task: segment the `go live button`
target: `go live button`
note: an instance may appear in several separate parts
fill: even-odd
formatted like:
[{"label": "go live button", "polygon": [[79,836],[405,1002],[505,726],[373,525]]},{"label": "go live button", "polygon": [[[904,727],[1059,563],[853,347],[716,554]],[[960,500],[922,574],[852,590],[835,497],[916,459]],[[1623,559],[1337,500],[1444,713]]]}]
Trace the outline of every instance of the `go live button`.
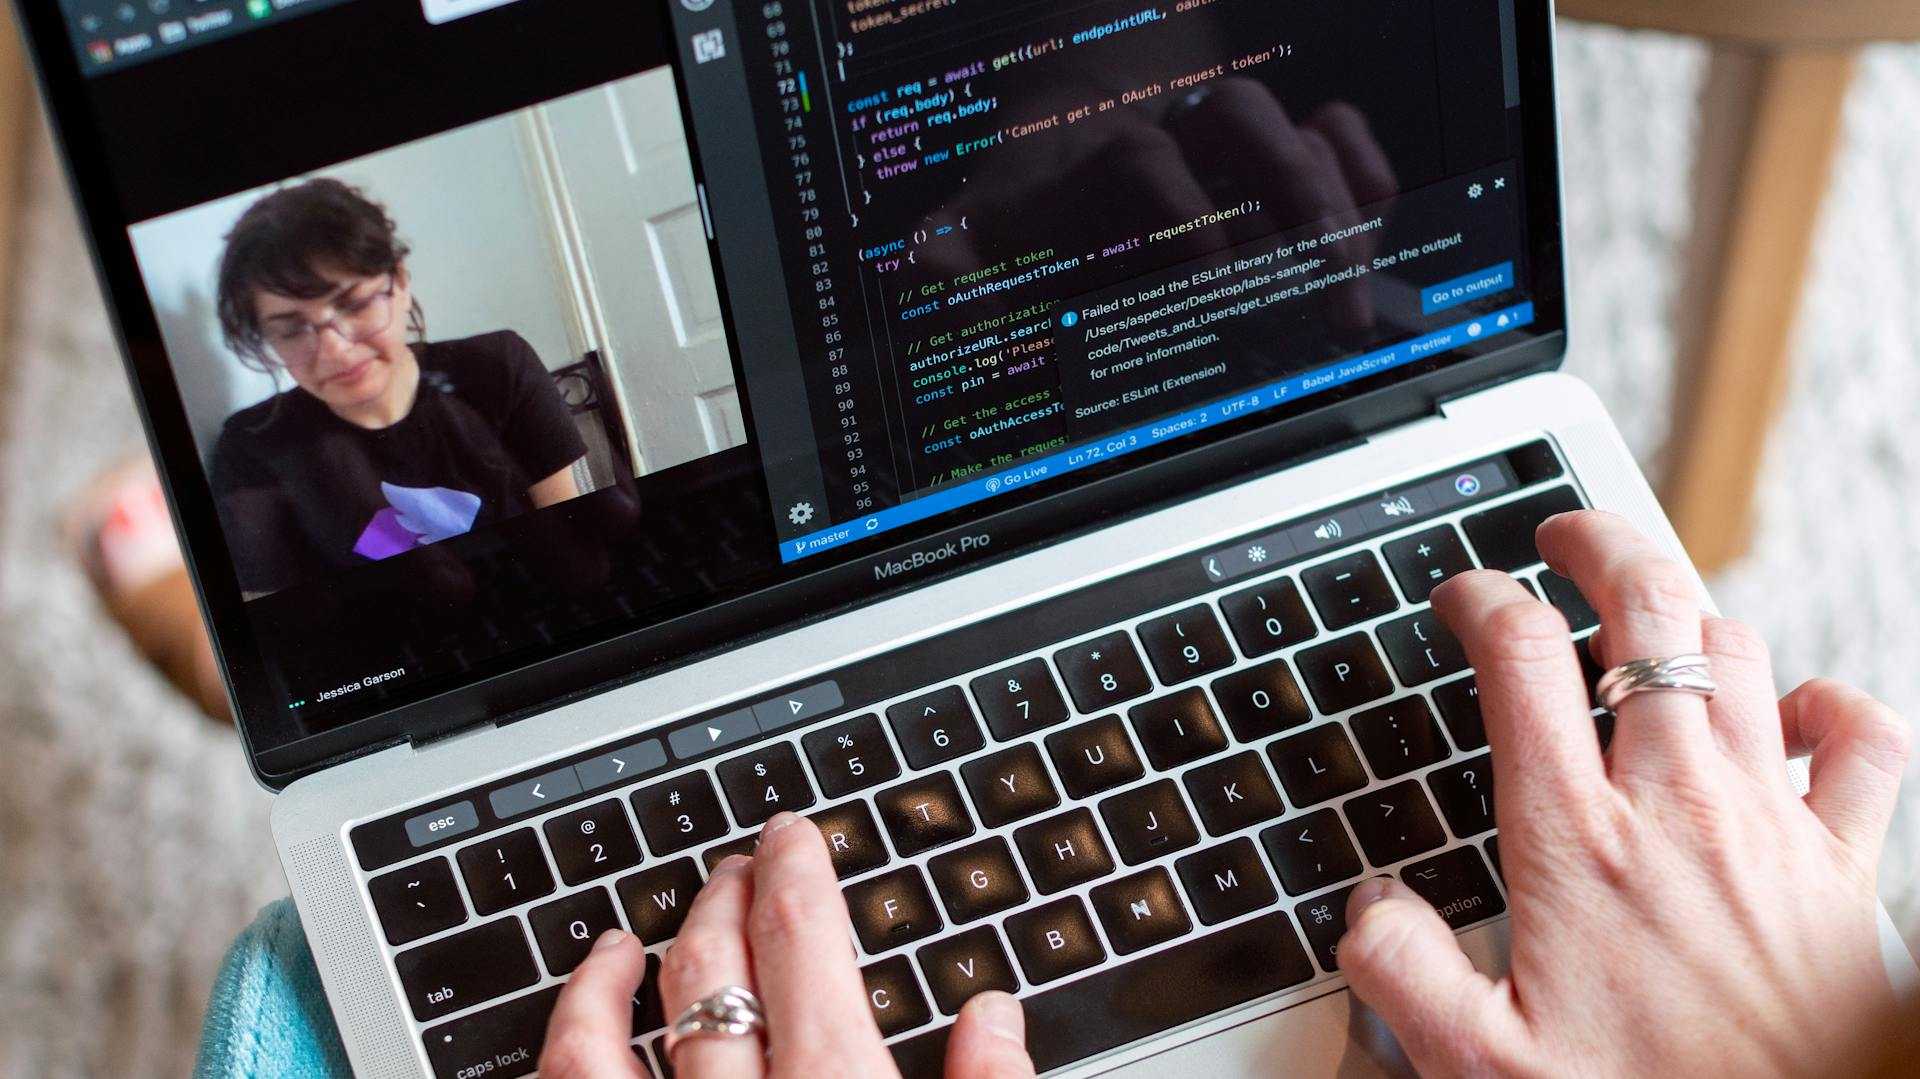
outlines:
[{"label": "go live button", "polygon": [[682,760],[690,760],[713,749],[756,737],[760,732],[750,711],[744,709],[702,721],[669,734],[668,741],[675,756]]},{"label": "go live button", "polygon": [[835,681],[827,680],[757,704],[752,708],[760,730],[768,733],[821,717],[838,710],[844,706],[843,694]]}]

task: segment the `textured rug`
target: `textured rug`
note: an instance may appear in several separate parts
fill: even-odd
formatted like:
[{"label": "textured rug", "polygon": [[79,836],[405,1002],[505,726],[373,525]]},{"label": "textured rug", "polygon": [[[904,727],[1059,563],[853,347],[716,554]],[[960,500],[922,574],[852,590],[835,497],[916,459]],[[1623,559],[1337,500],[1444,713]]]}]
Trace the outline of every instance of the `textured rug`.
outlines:
[{"label": "textured rug", "polygon": [[[284,892],[266,828],[267,796],[252,784],[229,732],[204,720],[141,666],[105,618],[59,540],[60,507],[95,474],[142,444],[67,198],[42,139],[29,187],[15,338],[0,365],[0,861],[0,1076],[181,1075],[186,1069],[219,953],[260,904]],[[1911,714],[1920,713],[1920,527],[1920,444],[1911,439],[1920,408],[1920,206],[1910,186],[1920,164],[1920,49],[1873,52],[1850,108],[1847,156],[1823,226],[1819,271],[1798,341],[1800,368],[1793,401],[1769,455],[1759,540],[1752,557],[1714,584],[1723,608],[1758,624],[1775,646],[1784,685],[1827,672],[1862,683]],[[1574,28],[1563,39],[1569,216],[1578,342],[1569,367],[1601,389],[1642,460],[1657,469],[1666,432],[1674,329],[1687,315],[1675,291],[1676,251],[1686,236],[1695,96],[1704,69],[1698,48],[1671,39]],[[1914,868],[1920,837],[1920,798],[1913,799],[1886,864],[1885,895],[1904,926],[1920,925]]]}]

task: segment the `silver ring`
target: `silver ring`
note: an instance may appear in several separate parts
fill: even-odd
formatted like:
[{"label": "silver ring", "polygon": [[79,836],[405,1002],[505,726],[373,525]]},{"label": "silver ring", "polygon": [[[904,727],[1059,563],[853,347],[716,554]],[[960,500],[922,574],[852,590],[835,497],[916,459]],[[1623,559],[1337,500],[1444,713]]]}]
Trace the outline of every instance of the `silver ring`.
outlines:
[{"label": "silver ring", "polygon": [[765,1012],[762,1003],[752,991],[737,985],[727,985],[690,1004],[673,1023],[666,1036],[666,1054],[670,1059],[676,1047],[685,1039],[697,1037],[720,1037],[763,1036],[766,1028]]},{"label": "silver ring", "polygon": [[1665,658],[1638,659],[1616,667],[1605,673],[1596,685],[1596,696],[1601,707],[1611,713],[1616,713],[1620,703],[1633,694],[1648,691],[1679,691],[1711,699],[1719,689],[1710,672],[1710,662],[1707,656],[1694,653]]}]

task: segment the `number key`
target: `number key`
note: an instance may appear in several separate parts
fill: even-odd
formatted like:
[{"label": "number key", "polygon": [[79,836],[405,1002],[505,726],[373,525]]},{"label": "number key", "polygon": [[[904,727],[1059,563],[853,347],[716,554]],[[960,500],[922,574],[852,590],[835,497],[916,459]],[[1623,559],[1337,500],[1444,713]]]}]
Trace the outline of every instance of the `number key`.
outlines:
[{"label": "number key", "polygon": [[1162,684],[1172,686],[1232,665],[1234,657],[1217,620],[1208,606],[1198,605],[1170,615],[1141,624],[1138,633]]},{"label": "number key", "polygon": [[829,798],[838,798],[896,778],[902,769],[875,715],[865,715],[812,732],[802,740],[823,794]]},{"label": "number key", "polygon": [[461,848],[457,858],[477,915],[486,916],[550,893],[555,888],[554,879],[535,833],[531,828],[523,828]]},{"label": "number key", "polygon": [[1069,717],[1066,703],[1044,659],[1035,658],[974,680],[969,684],[994,737],[1004,742],[1066,721]]},{"label": "number key", "polygon": [[722,762],[715,769],[737,821],[744,827],[755,827],[782,810],[799,812],[814,804],[815,798],[798,758],[790,744],[782,742],[762,746],[751,752]]},{"label": "number key", "polygon": [[1117,631],[1106,636],[1061,650],[1054,656],[1076,705],[1082,713],[1093,713],[1145,694],[1151,690],[1152,685],[1138,653],[1126,631]]},{"label": "number key", "polygon": [[730,829],[711,780],[704,771],[693,771],[641,789],[632,796],[633,807],[650,850],[657,856],[665,856],[723,836]]},{"label": "number key", "polygon": [[1229,625],[1243,652],[1250,657],[1258,657],[1312,639],[1316,630],[1298,589],[1291,579],[1281,578],[1223,599],[1221,604]]},{"label": "number key", "polygon": [[958,758],[983,747],[984,740],[979,723],[960,688],[954,685],[895,705],[888,709],[887,716],[909,765],[915,769],[925,769]]},{"label": "number key", "polygon": [[609,800],[545,821],[544,829],[562,878],[570,886],[639,864],[641,856],[634,834],[618,801]]}]

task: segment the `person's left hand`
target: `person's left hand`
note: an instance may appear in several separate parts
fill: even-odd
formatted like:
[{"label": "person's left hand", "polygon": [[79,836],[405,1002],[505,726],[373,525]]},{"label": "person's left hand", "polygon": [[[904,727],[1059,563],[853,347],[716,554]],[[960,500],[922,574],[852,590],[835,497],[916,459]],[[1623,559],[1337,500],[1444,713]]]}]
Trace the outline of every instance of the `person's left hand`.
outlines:
[{"label": "person's left hand", "polygon": [[[824,840],[814,824],[792,813],[780,813],[765,825],[755,857],[732,856],[718,864],[691,907],[677,940],[664,955],[660,978],[665,1011],[670,1021],[697,1000],[729,985],[754,991],[765,1005],[767,1038],[697,1036],[683,1040],[672,1050],[675,1073],[687,1079],[751,1079],[824,1075],[890,1077],[899,1075],[869,1009],[851,940],[849,917]],[[562,991],[551,1019],[538,1071],[547,1079],[639,1077],[647,1074],[630,1048],[632,999],[644,972],[646,953],[635,936],[617,930],[604,933]],[[1018,1001],[1004,993],[983,993],[963,1007],[950,1039],[946,1073],[949,1079],[1030,1079],[1035,1073],[1024,1044],[1024,1020]]]}]

